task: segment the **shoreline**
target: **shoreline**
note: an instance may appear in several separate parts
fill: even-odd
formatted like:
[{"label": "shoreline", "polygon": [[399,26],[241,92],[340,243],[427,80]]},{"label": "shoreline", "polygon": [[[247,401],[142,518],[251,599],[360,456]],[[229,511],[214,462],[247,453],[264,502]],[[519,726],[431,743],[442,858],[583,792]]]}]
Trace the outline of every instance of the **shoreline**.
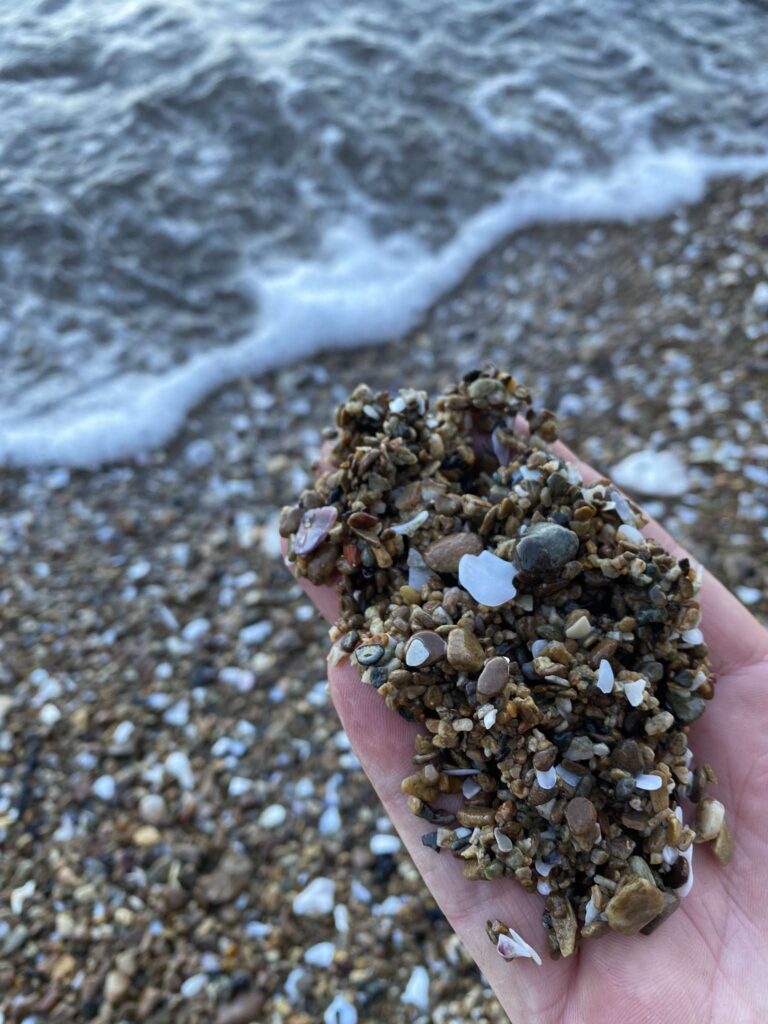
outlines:
[{"label": "shoreline", "polygon": [[[703,202],[653,222],[539,227],[514,236],[489,253],[408,338],[354,351],[325,352],[304,364],[229,385],[194,410],[176,440],[139,460],[94,470],[13,470],[0,473],[0,763],[8,789],[0,810],[0,838],[15,854],[0,865],[0,989],[7,985],[11,1022],[37,1012],[49,1020],[120,1019],[236,1024],[233,1003],[259,1020],[308,1024],[320,1019],[334,997],[357,998],[358,1020],[408,1024],[420,1018],[400,998],[415,967],[428,967],[431,1017],[440,1024],[472,1017],[495,1024],[505,1019],[426,893],[405,853],[372,854],[370,838],[388,830],[377,801],[346,745],[323,689],[325,630],[282,567],[276,546],[276,512],[301,489],[335,405],[360,379],[379,389],[405,384],[435,391],[449,379],[489,359],[515,373],[548,406],[561,412],[561,439],[603,471],[649,443],[684,459],[690,484],[681,499],[640,500],[729,587],[743,587],[761,621],[768,622],[768,311],[754,302],[756,284],[767,279],[768,184],[719,182]],[[307,918],[292,911],[293,899],[317,876],[335,881],[334,901],[347,910]],[[304,950],[332,942],[333,963],[324,970],[303,961]],[[10,909],[10,894],[32,881],[21,915]]]}]

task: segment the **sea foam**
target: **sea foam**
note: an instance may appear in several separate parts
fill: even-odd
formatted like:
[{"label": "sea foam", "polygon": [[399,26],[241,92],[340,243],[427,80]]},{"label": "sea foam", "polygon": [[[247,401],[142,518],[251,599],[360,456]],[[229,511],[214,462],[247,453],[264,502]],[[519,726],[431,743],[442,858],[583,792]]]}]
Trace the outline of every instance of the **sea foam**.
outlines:
[{"label": "sea foam", "polygon": [[315,260],[283,266],[253,282],[259,301],[258,320],[251,333],[233,345],[215,348],[162,375],[133,375],[104,386],[85,409],[64,405],[42,417],[5,425],[0,436],[0,463],[10,466],[39,465],[89,467],[138,455],[167,442],[178,431],[190,410],[213,392],[237,378],[300,363],[325,349],[351,349],[396,339],[415,327],[442,294],[455,287],[482,256],[513,232],[537,223],[640,220],[665,214],[680,205],[700,200],[710,179],[732,175],[748,178],[768,172],[768,156],[713,157],[678,149],[661,153],[645,149],[618,163],[607,173],[571,175],[555,170],[519,179],[499,200],[468,219],[445,246],[433,252],[406,233],[375,239],[361,219],[346,218],[327,234]]}]

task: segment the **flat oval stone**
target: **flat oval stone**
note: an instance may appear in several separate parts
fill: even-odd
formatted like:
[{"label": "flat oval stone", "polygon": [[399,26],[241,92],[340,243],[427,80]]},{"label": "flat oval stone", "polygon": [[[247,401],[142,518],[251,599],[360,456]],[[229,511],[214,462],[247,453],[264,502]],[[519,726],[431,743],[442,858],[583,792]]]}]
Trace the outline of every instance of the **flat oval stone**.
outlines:
[{"label": "flat oval stone", "polygon": [[448,662],[459,671],[477,672],[482,668],[485,660],[483,648],[475,635],[461,627],[457,627],[448,634],[447,655]]},{"label": "flat oval stone", "polygon": [[405,649],[405,664],[411,668],[428,667],[445,657],[447,646],[443,638],[433,631],[424,630],[413,634],[407,643]]},{"label": "flat oval stone", "polygon": [[307,555],[316,549],[328,536],[331,529],[337,520],[339,511],[333,506],[324,506],[319,508],[306,510],[302,516],[294,541],[294,554],[301,556]]},{"label": "flat oval stone", "polygon": [[484,546],[481,538],[475,534],[463,532],[447,536],[433,542],[423,553],[424,560],[431,569],[439,573],[454,573],[458,571],[459,562],[463,556],[468,554],[477,555],[482,551]]},{"label": "flat oval stone", "polygon": [[634,935],[662,913],[665,906],[663,894],[655,885],[639,875],[635,875],[611,898],[606,907],[606,916],[611,929],[625,935]]},{"label": "flat oval stone", "polygon": [[499,656],[491,659],[486,663],[478,679],[477,686],[478,694],[485,697],[494,697],[500,694],[509,681],[509,666],[508,661],[505,657]]},{"label": "flat oval stone", "polygon": [[579,538],[574,532],[556,523],[542,522],[533,525],[519,541],[514,554],[515,565],[521,572],[531,576],[544,576],[555,573],[576,556],[579,548]]},{"label": "flat oval stone", "polygon": [[585,835],[591,830],[597,819],[597,812],[591,801],[583,797],[575,797],[569,801],[566,810],[566,819],[571,832],[575,835]]}]

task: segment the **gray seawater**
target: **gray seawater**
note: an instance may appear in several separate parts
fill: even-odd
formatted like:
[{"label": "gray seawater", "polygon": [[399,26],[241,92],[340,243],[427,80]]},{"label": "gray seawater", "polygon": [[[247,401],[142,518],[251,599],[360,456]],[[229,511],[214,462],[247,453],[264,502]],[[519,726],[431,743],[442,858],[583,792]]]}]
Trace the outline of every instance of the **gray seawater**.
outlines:
[{"label": "gray seawater", "polygon": [[466,220],[502,195],[511,182],[556,168],[567,174],[608,170],[631,151],[680,148],[715,156],[768,152],[768,6],[744,0],[556,2],[552,0],[345,0],[344,4],[314,0],[21,0],[0,6],[0,431],[97,401],[100,388],[124,379],[128,388],[245,336],[258,316],[255,282],[261,274],[314,260],[326,233],[343,217],[367,225],[375,238],[402,231],[433,249],[445,244]]}]

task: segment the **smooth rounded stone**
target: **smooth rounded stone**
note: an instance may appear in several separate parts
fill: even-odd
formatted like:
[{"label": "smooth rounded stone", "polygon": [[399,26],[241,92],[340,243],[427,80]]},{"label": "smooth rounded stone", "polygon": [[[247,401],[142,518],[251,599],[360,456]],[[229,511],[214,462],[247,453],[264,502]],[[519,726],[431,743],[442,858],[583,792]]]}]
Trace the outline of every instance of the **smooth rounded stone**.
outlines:
[{"label": "smooth rounded stone", "polygon": [[698,719],[705,710],[705,704],[704,700],[687,690],[669,684],[666,695],[666,702],[674,715],[681,722],[688,724]]},{"label": "smooth rounded stone", "polygon": [[625,771],[634,776],[640,773],[644,767],[643,757],[639,746],[633,739],[624,739],[614,749],[611,755],[610,760],[612,767]]},{"label": "smooth rounded stone", "polygon": [[328,536],[338,517],[338,510],[333,506],[324,506],[319,508],[306,510],[302,516],[294,541],[294,553],[299,556],[304,556],[314,551]]},{"label": "smooth rounded stone", "polygon": [[586,835],[591,831],[597,820],[597,813],[595,807],[589,799],[582,797],[573,797],[566,806],[566,819],[571,832],[577,836]]},{"label": "smooth rounded stone", "polygon": [[376,644],[364,644],[357,648],[354,654],[356,660],[360,665],[367,666],[375,665],[381,660],[385,653],[385,649],[382,645]]},{"label": "smooth rounded stone", "polygon": [[518,594],[514,582],[517,572],[513,564],[487,551],[483,551],[480,555],[476,556],[470,554],[464,555],[460,561],[458,572],[460,585],[480,604],[495,608],[507,603]]},{"label": "smooth rounded stone", "polygon": [[411,668],[428,667],[445,657],[447,648],[446,643],[440,635],[430,630],[425,630],[413,634],[406,644],[405,651],[405,664]]},{"label": "smooth rounded stone", "polygon": [[665,884],[670,888],[676,890],[680,889],[685,886],[689,879],[691,873],[690,868],[690,862],[686,857],[681,855],[669,868],[668,872],[664,877]]},{"label": "smooth rounded stone", "polygon": [[663,894],[664,905],[660,914],[640,930],[642,935],[650,935],[677,910],[680,905],[680,899],[673,891],[665,890]]},{"label": "smooth rounded stone", "polygon": [[259,826],[265,829],[271,830],[280,827],[285,821],[287,817],[287,810],[282,804],[271,804],[262,811],[259,816],[258,821]]},{"label": "smooth rounded stone", "polygon": [[545,771],[554,765],[557,758],[558,751],[556,746],[552,745],[542,750],[537,751],[533,757],[533,765],[536,770]]},{"label": "smooth rounded stone", "polygon": [[519,571],[531,576],[544,576],[555,573],[567,563],[576,557],[579,549],[579,538],[574,532],[556,523],[545,522],[534,524],[518,542],[514,555],[514,561]]},{"label": "smooth rounded stone", "polygon": [[621,778],[616,782],[615,793],[616,800],[623,802],[631,799],[635,792],[635,782],[634,778]]},{"label": "smooth rounded stone", "polygon": [[334,572],[339,554],[338,546],[331,544],[325,544],[309,556],[306,561],[306,575],[310,582],[319,585],[326,583],[330,580]]},{"label": "smooth rounded stone", "polygon": [[713,843],[712,849],[719,862],[723,865],[727,865],[733,856],[734,848],[733,837],[727,822],[724,821],[720,831]]},{"label": "smooth rounded stone", "polygon": [[146,824],[138,827],[133,833],[132,839],[133,844],[139,847],[150,847],[158,844],[161,840],[161,834],[154,825]]},{"label": "smooth rounded stone", "polygon": [[110,1004],[114,1005],[122,1001],[125,997],[130,989],[131,983],[130,979],[120,971],[113,970],[108,972],[105,979],[103,992],[105,1000]]},{"label": "smooth rounded stone", "polygon": [[472,533],[463,532],[444,537],[432,543],[423,553],[424,560],[431,569],[439,573],[457,573],[460,561],[465,554],[478,555],[484,548],[483,540],[477,535]]},{"label": "smooth rounded stone", "polygon": [[297,531],[300,525],[302,517],[302,511],[298,505],[292,506],[284,506],[281,510],[279,517],[278,531],[281,537],[288,538]]},{"label": "smooth rounded stone", "polygon": [[335,883],[332,879],[320,876],[312,880],[293,900],[293,913],[299,916],[320,916],[332,913],[335,901]]},{"label": "smooth rounded stone", "polygon": [[665,906],[663,893],[651,882],[639,875],[633,875],[616,893],[609,901],[606,907],[606,916],[611,929],[625,935],[634,935],[661,914]]},{"label": "smooth rounded stone", "polygon": [[650,865],[640,856],[634,855],[628,859],[628,865],[632,873],[644,878],[652,884],[656,885]]},{"label": "smooth rounded stone", "polygon": [[700,801],[696,808],[695,826],[697,843],[709,842],[717,838],[725,821],[725,807],[719,800],[707,797]]},{"label": "smooth rounded stone", "polygon": [[477,681],[477,693],[484,697],[494,697],[501,693],[509,680],[509,664],[508,659],[502,656],[498,656],[489,660],[485,665]]},{"label": "smooth rounded stone", "polygon": [[216,1024],[251,1024],[258,1019],[265,1001],[264,995],[258,990],[253,989],[244,993],[231,1002],[220,1006],[215,1020]]},{"label": "smooth rounded stone", "polygon": [[647,735],[652,736],[659,735],[669,730],[674,725],[674,717],[670,711],[661,711],[650,718],[646,723],[644,728]]},{"label": "smooth rounded stone", "polygon": [[447,647],[447,660],[452,666],[460,671],[477,672],[483,667],[485,659],[483,648],[475,635],[467,630],[459,627],[449,632]]}]

